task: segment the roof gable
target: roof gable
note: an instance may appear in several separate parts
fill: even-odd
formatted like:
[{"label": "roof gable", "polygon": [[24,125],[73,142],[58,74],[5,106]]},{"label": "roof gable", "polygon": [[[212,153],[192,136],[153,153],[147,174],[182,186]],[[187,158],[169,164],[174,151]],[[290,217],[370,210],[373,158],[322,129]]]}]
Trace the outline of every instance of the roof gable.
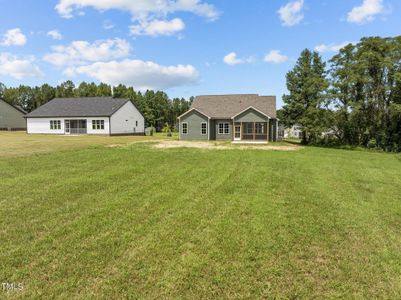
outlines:
[{"label": "roof gable", "polygon": [[191,108],[195,108],[211,118],[230,118],[246,110],[251,107],[268,116],[271,118],[276,118],[276,96],[260,96],[256,94],[237,94],[235,95],[217,95],[199,96],[195,98]]},{"label": "roof gable", "polygon": [[125,104],[131,100],[127,99],[124,99],[108,97],[82,97],[80,98],[56,98],[39,107],[39,108],[26,115],[26,117],[100,117],[111,116]]},{"label": "roof gable", "polygon": [[9,103],[1,99],[0,100],[0,101],[6,104],[12,108],[16,110],[25,115],[27,112],[20,107],[21,106],[16,106]]}]

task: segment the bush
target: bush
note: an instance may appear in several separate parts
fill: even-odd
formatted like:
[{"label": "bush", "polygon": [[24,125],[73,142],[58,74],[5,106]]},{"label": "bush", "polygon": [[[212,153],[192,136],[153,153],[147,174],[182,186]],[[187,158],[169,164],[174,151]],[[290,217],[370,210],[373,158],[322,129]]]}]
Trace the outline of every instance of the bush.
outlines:
[{"label": "bush", "polygon": [[369,140],[367,144],[367,148],[372,149],[376,148],[377,146],[377,142],[375,138],[373,138]]}]

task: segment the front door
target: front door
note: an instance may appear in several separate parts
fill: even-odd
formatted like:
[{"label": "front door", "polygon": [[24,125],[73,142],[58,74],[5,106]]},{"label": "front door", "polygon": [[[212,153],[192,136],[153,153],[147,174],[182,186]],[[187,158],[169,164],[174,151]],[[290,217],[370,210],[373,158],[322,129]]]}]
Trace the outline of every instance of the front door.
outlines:
[{"label": "front door", "polygon": [[238,141],[241,140],[241,125],[235,125],[234,132],[234,140]]}]

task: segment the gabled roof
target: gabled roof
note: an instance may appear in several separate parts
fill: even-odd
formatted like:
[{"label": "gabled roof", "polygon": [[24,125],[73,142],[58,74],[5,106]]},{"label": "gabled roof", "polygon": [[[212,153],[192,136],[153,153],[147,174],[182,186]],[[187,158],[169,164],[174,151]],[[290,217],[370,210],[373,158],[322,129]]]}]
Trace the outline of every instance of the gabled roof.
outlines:
[{"label": "gabled roof", "polygon": [[179,119],[185,115],[193,111],[196,111],[201,114],[210,119],[210,117],[204,113],[195,108],[192,108],[190,109],[179,116],[177,118]]},{"label": "gabled roof", "polygon": [[191,107],[196,109],[211,118],[217,119],[221,118],[223,119],[230,118],[251,107],[272,118],[276,118],[276,96],[260,96],[256,94],[234,94],[232,95],[217,95],[197,96],[194,100]]},{"label": "gabled roof", "polygon": [[56,98],[46,103],[25,116],[28,117],[88,117],[106,117],[112,115],[125,104],[131,100],[127,99],[124,99],[108,97],[83,97],[79,98]]},{"label": "gabled roof", "polygon": [[1,101],[5,103],[15,109],[24,114],[28,113],[24,110],[24,109],[19,106],[13,105],[1,99],[0,100]]},{"label": "gabled roof", "polygon": [[259,110],[252,106],[249,106],[249,107],[243,110],[232,117],[232,119],[236,118],[236,117],[245,112],[249,110],[253,110],[257,112],[270,119],[271,119],[271,117],[263,112]]}]

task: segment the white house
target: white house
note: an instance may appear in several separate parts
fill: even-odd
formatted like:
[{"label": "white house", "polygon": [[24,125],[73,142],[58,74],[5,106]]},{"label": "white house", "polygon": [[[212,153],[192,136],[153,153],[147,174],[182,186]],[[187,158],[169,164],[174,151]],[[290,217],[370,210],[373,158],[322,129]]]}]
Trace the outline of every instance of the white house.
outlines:
[{"label": "white house", "polygon": [[302,126],[298,124],[294,124],[291,128],[286,128],[284,131],[284,138],[297,138],[301,139],[302,137]]},{"label": "white house", "polygon": [[27,134],[83,134],[106,135],[144,135],[145,131],[145,126],[144,117],[137,107],[128,99],[121,99],[109,97],[85,97],[81,98],[56,98],[52,100],[26,115],[27,125]]}]

